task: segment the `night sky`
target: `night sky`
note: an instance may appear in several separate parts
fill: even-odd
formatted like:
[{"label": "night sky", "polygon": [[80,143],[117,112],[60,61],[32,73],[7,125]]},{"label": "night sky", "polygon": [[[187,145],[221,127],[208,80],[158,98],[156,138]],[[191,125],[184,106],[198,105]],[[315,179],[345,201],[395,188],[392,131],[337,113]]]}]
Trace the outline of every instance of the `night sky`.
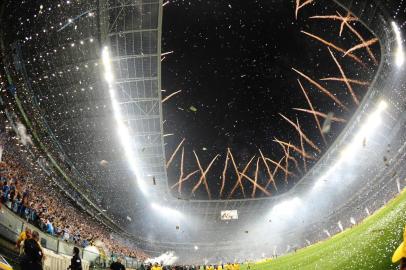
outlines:
[{"label": "night sky", "polygon": [[[264,155],[277,161],[284,155],[281,147],[273,141],[274,137],[290,142],[300,147],[299,137],[295,129],[277,114],[282,113],[294,121],[298,118],[304,131],[324,152],[346,125],[334,123],[327,137],[327,146],[323,142],[312,115],[295,111],[291,108],[309,108],[297,82],[298,76],[291,68],[295,68],[305,73],[328,89],[349,108],[348,113],[342,110],[303,78],[302,82],[308,92],[316,110],[325,113],[333,112],[336,117],[350,119],[356,107],[344,83],[318,81],[324,77],[341,77],[339,70],[330,55],[326,46],[304,35],[301,30],[316,34],[346,50],[360,42],[347,28],[339,38],[340,22],[331,20],[310,20],[311,15],[336,15],[336,10],[345,15],[345,11],[327,1],[307,6],[300,10],[298,21],[294,18],[295,4],[291,1],[172,1],[164,7],[162,52],[175,51],[162,61],[162,97],[182,89],[180,94],[174,96],[163,104],[165,134],[174,134],[165,137],[167,158],[169,158],[180,141],[185,137],[185,175],[198,169],[192,150],[196,151],[204,169],[216,154],[221,155],[209,172],[207,180],[212,193],[212,198],[218,198],[227,147],[231,148],[239,170],[256,154],[247,174],[254,178],[256,161],[261,148]],[[353,53],[367,63],[365,68],[339,52],[332,50],[349,78],[366,81],[372,81],[376,68],[364,49]],[[277,184],[280,193],[289,189],[305,173],[300,155],[294,155],[299,164],[299,170],[291,163],[289,169],[296,174],[285,184],[283,171],[277,172]],[[179,180],[180,150],[168,171],[170,186]],[[174,188],[173,195],[189,199],[191,190],[201,176],[197,174],[184,184],[182,196]],[[225,198],[237,179],[230,165],[226,175]],[[359,22],[350,24],[367,40],[373,37]],[[258,183],[264,185],[268,182],[265,167],[260,161]],[[367,86],[351,85],[360,100],[366,92]],[[206,199],[207,195],[203,184],[192,199]],[[252,184],[244,179],[244,185],[251,197]],[[379,44],[371,47],[379,60]],[[307,145],[306,150],[315,157],[321,157]],[[238,188],[233,198],[243,197]],[[256,196],[263,196],[263,192],[257,191]],[[270,186],[269,191],[276,193]]]}]

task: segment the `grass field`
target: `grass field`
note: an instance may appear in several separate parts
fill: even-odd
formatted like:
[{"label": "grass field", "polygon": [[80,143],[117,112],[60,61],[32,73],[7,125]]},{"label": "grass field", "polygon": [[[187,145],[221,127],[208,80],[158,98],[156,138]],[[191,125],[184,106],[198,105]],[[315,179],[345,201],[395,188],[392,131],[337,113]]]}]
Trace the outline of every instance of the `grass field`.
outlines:
[{"label": "grass field", "polygon": [[[300,270],[315,269],[321,269],[326,270],[335,269],[339,270],[350,269],[362,270],[371,269],[381,270],[397,269],[397,267],[391,263],[391,258],[394,251],[402,241],[403,233],[403,229],[406,223],[406,191],[404,190],[401,194],[391,201],[384,207],[377,211],[358,225],[339,234],[329,239],[300,250],[295,253],[284,256],[269,262],[259,263],[250,268],[254,270],[279,270],[296,269]],[[246,270],[246,265],[241,269]]]}]

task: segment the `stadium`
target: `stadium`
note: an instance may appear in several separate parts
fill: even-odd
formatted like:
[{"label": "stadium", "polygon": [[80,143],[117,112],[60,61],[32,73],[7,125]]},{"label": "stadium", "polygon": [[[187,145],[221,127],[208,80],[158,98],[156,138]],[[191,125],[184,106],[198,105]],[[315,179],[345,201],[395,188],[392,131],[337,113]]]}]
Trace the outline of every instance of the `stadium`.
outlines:
[{"label": "stadium", "polygon": [[[1,58],[0,81],[0,169],[1,185],[0,242],[0,269],[116,269],[115,261],[129,269],[206,269],[210,270],[281,269],[397,269],[406,266],[406,250],[400,255],[406,221],[406,113],[406,88],[404,35],[406,4],[403,0],[295,0],[249,1],[111,0],[62,0],[26,1],[4,0],[0,4],[0,44]],[[40,249],[40,258],[30,259],[29,243]],[[73,263],[78,257],[82,267],[74,268]],[[74,246],[78,251],[71,261]]]}]

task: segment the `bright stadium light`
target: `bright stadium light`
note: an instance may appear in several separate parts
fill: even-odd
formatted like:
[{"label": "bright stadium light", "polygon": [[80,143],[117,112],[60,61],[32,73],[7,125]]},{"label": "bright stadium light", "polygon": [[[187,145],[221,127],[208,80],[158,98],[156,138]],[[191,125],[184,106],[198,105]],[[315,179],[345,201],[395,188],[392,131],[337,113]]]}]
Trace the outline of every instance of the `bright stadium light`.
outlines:
[{"label": "bright stadium light", "polygon": [[405,58],[402,41],[401,34],[400,30],[398,26],[395,22],[392,22],[392,27],[395,33],[396,40],[397,44],[397,46],[395,54],[395,62],[398,67],[400,67],[403,65]]},{"label": "bright stadium light", "polygon": [[288,218],[294,216],[295,211],[302,205],[302,201],[299,197],[294,197],[294,198],[284,201],[274,206],[271,212],[271,216],[273,219],[278,218]]},{"label": "bright stadium light", "polygon": [[314,191],[320,190],[322,187],[326,185],[326,181],[329,180],[329,185],[331,185],[332,175],[336,175],[336,170],[345,162],[349,162],[355,158],[356,158],[359,152],[363,147],[363,142],[368,141],[374,135],[376,130],[382,123],[382,113],[387,109],[388,105],[386,101],[383,100],[379,102],[377,107],[368,117],[365,123],[363,124],[358,132],[350,142],[342,151],[340,157],[329,169],[326,173],[319,177],[315,184],[313,188]]},{"label": "bright stadium light", "polygon": [[369,140],[374,134],[377,129],[382,123],[382,114],[384,110],[388,107],[387,102],[382,100],[378,105],[377,109],[369,115],[366,122],[364,123],[359,131],[347,147],[343,150],[341,159],[347,160],[355,157],[359,149],[361,149],[364,140]]},{"label": "bright stadium light", "polygon": [[152,208],[156,211],[161,215],[163,215],[168,216],[174,218],[179,218],[183,217],[182,213],[180,211],[164,206],[160,205],[156,203],[151,203],[151,208]]},{"label": "bright stadium light", "polygon": [[196,250],[200,249],[199,248],[199,247],[195,245],[194,248]]},{"label": "bright stadium light", "polygon": [[114,84],[114,74],[112,69],[110,53],[108,47],[104,47],[102,51],[102,61],[104,69],[104,77],[107,83],[112,105],[114,115],[117,125],[117,132],[125,152],[126,157],[129,163],[131,169],[134,173],[136,177],[139,187],[143,194],[147,194],[147,187],[145,183],[141,177],[142,174],[138,171],[137,165],[138,163],[134,154],[132,141],[128,130],[124,123],[120,108],[120,105],[117,99]]}]

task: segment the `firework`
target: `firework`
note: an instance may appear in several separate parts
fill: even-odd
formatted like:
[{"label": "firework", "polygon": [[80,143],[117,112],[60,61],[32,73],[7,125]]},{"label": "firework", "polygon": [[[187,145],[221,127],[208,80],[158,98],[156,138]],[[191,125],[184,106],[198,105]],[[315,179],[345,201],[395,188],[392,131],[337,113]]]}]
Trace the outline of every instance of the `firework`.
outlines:
[{"label": "firework", "polygon": [[280,112],[279,115],[296,129],[298,133],[302,136],[307,143],[318,152],[321,153],[321,150],[315,145],[313,141],[309,139],[299,127],[288,118],[282,114]]},{"label": "firework", "polygon": [[228,165],[229,157],[229,150],[228,148],[227,153],[225,163],[224,169],[222,175],[222,182],[220,192],[220,199],[222,196],[223,190],[224,190],[226,174],[227,169]]},{"label": "firework", "polygon": [[294,68],[292,68],[293,70],[307,80],[317,88],[323,93],[330,98],[337,104],[345,110],[348,111],[348,108],[337,98],[328,90],[312,79],[310,77],[299,71]]},{"label": "firework", "polygon": [[265,188],[258,184],[251,178],[245,174],[244,173],[240,173],[242,174],[240,175],[248,180],[256,187],[266,194],[266,195],[271,196],[271,193],[265,189]]},{"label": "firework", "polygon": [[[345,54],[346,51],[343,49],[332,43],[325,40],[320,37],[302,30],[301,32],[313,38],[330,47],[344,54]],[[354,55],[350,53],[346,54],[355,61],[362,65],[363,67],[367,67],[366,66],[361,60],[361,59]]]},{"label": "firework", "polygon": [[[314,111],[315,111],[310,99],[307,94],[307,93],[300,80],[299,79],[297,80],[304,95],[308,103],[311,110]],[[325,144],[326,144],[326,140],[323,133],[321,131],[321,127],[320,122],[316,114],[313,114],[314,117],[318,128]]]},{"label": "firework", "polygon": [[[344,19],[342,23],[346,25],[358,38],[362,43],[365,43],[365,41],[361,35],[348,23],[349,22],[345,20]],[[378,63],[378,62],[375,56],[369,46],[367,46],[366,49],[367,51],[376,66]],[[342,17],[340,13],[338,11],[337,14],[341,17]]]},{"label": "firework", "polygon": [[201,173],[200,179],[199,180],[195,186],[193,188],[191,193],[194,194],[194,193],[199,187],[202,183],[205,185],[206,190],[208,194],[209,200],[211,199],[211,193],[209,187],[207,183],[206,175],[207,173],[210,169],[214,162],[219,156],[218,154],[213,158],[205,170],[202,169],[199,159],[195,151],[192,152],[194,153],[196,160],[197,164]]},{"label": "firework", "polygon": [[[282,148],[284,152],[285,158],[285,168],[287,172],[288,170],[288,161],[291,160],[295,164],[295,168],[301,173],[303,172],[301,170],[296,159],[291,155],[290,154],[290,148],[285,146],[285,145],[279,143],[279,144]],[[285,180],[287,183],[287,174],[285,174]]]},{"label": "firework", "polygon": [[368,47],[374,44],[380,40],[378,38],[374,38],[367,41],[362,42],[362,43],[355,46],[351,48],[344,53],[344,56],[348,55],[352,52],[353,52],[362,48]]},{"label": "firework", "polygon": [[161,53],[161,57],[167,55],[174,53],[174,51],[167,51],[169,52]]},{"label": "firework", "polygon": [[[244,199],[245,197],[245,191],[241,181],[242,179],[241,173],[238,170],[237,166],[236,166],[234,158],[231,152],[232,151],[229,151],[232,162],[235,170],[237,174],[237,181],[233,188],[228,196],[228,198],[231,198],[235,191],[238,186],[239,185],[243,193]],[[254,160],[255,156],[253,156],[246,165],[243,170],[242,173],[245,173],[248,169],[252,161]]]},{"label": "firework", "polygon": [[276,162],[268,158],[265,158],[265,162],[269,161],[268,160],[272,163],[276,165],[274,170],[272,174],[272,178],[269,179],[268,182],[265,187],[267,189],[270,183],[271,183],[271,179],[274,179],[277,172],[278,172],[279,168],[280,167],[282,162],[284,159],[284,157],[283,157],[278,161],[280,162]]},{"label": "firework", "polygon": [[300,0],[296,0],[295,16],[296,20],[297,19],[299,10],[305,6],[312,3],[314,1],[312,0],[307,0],[304,2],[302,4]]},{"label": "firework", "polygon": [[259,168],[259,162],[260,158],[259,157],[257,158],[256,167],[254,179],[254,185],[253,190],[251,196],[253,199],[255,196],[257,185],[258,176]]},{"label": "firework", "polygon": [[284,173],[289,175],[296,176],[294,173],[288,170],[286,170],[286,168],[281,165],[281,162],[286,158],[284,155],[280,162],[277,162],[269,158],[266,158],[266,160],[270,162],[276,166],[277,168],[281,169]]},{"label": "firework", "polygon": [[185,139],[184,137],[177,147],[171,156],[169,160],[166,164],[166,168],[168,168],[171,163],[173,160],[173,159],[180,148],[185,140]]},{"label": "firework", "polygon": [[313,160],[316,159],[312,156],[311,156],[305,152],[301,151],[301,149],[300,149],[296,146],[290,143],[288,143],[286,142],[275,138],[274,141],[275,142],[280,143],[291,148],[296,152],[303,156],[304,155],[307,159],[311,159]]},{"label": "firework", "polygon": [[[303,135],[300,133],[299,132],[300,137],[301,149],[304,153],[305,151],[303,139]],[[307,171],[306,157],[302,155],[303,162],[303,166],[306,173]],[[298,118],[296,118],[296,122],[299,129],[300,129],[300,124],[298,120]]]},{"label": "firework", "polygon": [[177,186],[186,181],[191,177],[200,171],[201,170],[196,170],[190,173],[184,178],[180,181],[179,181],[171,186],[171,189],[175,188]]},{"label": "firework", "polygon": [[[321,117],[325,119],[329,116],[328,115],[324,113],[312,110],[305,109],[299,108],[293,108],[293,110],[300,111],[312,114],[316,114],[316,115]],[[347,121],[344,119],[335,117],[334,115],[331,119],[332,121],[337,122],[345,123]]]},{"label": "firework", "polygon": [[347,22],[355,21],[359,20],[357,18],[353,16],[348,12],[347,16],[345,17],[335,15],[331,15],[315,16],[310,17],[310,19],[326,19],[337,20],[341,21],[339,36],[341,36],[342,33],[344,28],[344,25],[348,24]]},{"label": "firework", "polygon": [[[368,86],[369,84],[368,82],[364,81],[357,80],[353,79],[348,79],[347,77],[347,81],[350,83],[364,86]],[[328,77],[320,79],[322,81],[337,81],[344,82],[344,80],[343,78],[333,77]]]},{"label": "firework", "polygon": [[334,55],[330,49],[329,47],[328,50],[330,53],[339,70],[344,81],[354,101],[357,105],[359,105],[359,101],[352,88],[350,83],[349,83],[347,78],[340,64],[337,60]]},{"label": "firework", "polygon": [[181,160],[180,174],[178,182],[179,184],[178,189],[178,193],[181,194],[182,182],[183,175],[184,163],[184,147],[182,147]]},{"label": "firework", "polygon": [[[259,148],[259,150],[262,160],[266,167],[269,178],[268,181],[269,183],[272,182],[274,187],[276,191],[278,190],[276,186],[275,181],[273,177],[273,174],[271,172],[267,162],[261,150]],[[268,186],[267,184],[266,189]]]},{"label": "firework", "polygon": [[181,92],[183,90],[179,90],[169,95],[162,100],[162,104],[163,103],[175,95]]},{"label": "firework", "polygon": [[346,25],[348,26],[349,25],[348,22],[355,21],[359,20],[358,19],[352,16],[350,12],[348,12],[346,17],[343,17],[340,27],[340,29],[339,36],[341,37],[345,24]]}]

